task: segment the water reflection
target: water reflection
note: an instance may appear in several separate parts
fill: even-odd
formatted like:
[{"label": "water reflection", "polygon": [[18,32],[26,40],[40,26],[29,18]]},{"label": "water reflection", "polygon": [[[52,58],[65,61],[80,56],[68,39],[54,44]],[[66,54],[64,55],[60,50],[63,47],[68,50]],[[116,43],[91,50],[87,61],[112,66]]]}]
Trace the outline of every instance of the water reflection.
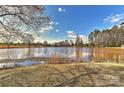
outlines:
[{"label": "water reflection", "polygon": [[16,63],[17,66],[30,66],[40,64],[44,64],[44,61],[38,62],[26,60],[26,61]]},{"label": "water reflection", "polygon": [[38,61],[36,60],[44,61],[44,60],[49,63],[62,63],[79,62],[91,62],[89,61],[100,62],[108,61],[115,62],[123,62],[124,60],[124,49],[119,49],[103,48],[82,48],[66,47],[46,47],[42,48],[24,48],[20,49],[22,48],[8,49],[0,49],[0,62],[10,61],[11,60],[15,62],[18,60],[24,60],[22,59],[28,60],[26,59],[30,60],[34,60]]}]

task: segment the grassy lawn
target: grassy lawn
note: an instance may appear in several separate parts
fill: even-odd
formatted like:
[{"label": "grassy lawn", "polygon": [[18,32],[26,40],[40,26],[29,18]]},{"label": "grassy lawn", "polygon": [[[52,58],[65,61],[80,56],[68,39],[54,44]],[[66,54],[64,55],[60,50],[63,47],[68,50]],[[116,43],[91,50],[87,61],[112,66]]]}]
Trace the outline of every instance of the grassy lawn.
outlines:
[{"label": "grassy lawn", "polygon": [[124,64],[112,63],[76,63],[74,64],[48,64],[32,66],[28,67],[24,67],[12,69],[0,70],[0,86],[21,86],[36,87],[40,86],[40,87],[44,86],[51,87],[57,86],[55,87],[66,86],[80,86],[78,87],[82,86],[86,87],[91,86],[124,86]]}]

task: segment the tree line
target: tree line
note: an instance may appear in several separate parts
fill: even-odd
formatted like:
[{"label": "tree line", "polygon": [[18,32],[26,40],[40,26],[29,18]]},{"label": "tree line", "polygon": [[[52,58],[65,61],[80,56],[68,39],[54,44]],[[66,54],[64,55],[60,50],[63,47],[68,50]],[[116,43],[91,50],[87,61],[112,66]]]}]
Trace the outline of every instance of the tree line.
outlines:
[{"label": "tree line", "polygon": [[78,47],[82,47],[86,45],[87,44],[83,44],[83,39],[79,36],[77,35],[75,39],[76,40],[66,40],[58,42],[51,43],[51,44],[46,41],[43,42],[43,46],[48,46],[61,47],[70,47],[68,46],[73,47],[73,46]]},{"label": "tree line", "polygon": [[113,26],[111,29],[107,29],[100,31],[102,30],[96,29],[92,32],[90,33],[88,37],[89,39],[89,46],[102,47],[120,47],[124,45],[124,22],[121,23],[121,24],[117,26],[118,25]]},{"label": "tree line", "polygon": [[28,42],[16,42],[18,43],[11,42],[7,43],[9,42],[0,43],[0,46],[7,46],[5,45],[10,46],[16,46],[25,47],[23,46],[30,47],[79,47],[88,46],[88,44],[83,44],[83,40],[80,36],[76,35],[78,36],[74,39],[76,40],[65,40],[57,42],[50,43],[47,41],[34,43],[32,40]]}]

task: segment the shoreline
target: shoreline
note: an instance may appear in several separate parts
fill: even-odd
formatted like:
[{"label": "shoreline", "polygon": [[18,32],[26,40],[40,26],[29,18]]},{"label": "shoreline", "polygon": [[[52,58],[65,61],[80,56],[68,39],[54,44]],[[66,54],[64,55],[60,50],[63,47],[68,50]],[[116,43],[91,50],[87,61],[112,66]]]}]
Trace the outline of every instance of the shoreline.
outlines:
[{"label": "shoreline", "polygon": [[[19,48],[38,48],[51,47],[72,47],[77,48],[74,46],[33,46],[31,45],[30,47],[25,45],[20,46],[16,45],[9,46],[5,45],[0,45],[0,49],[6,49]],[[108,49],[106,48],[111,49],[124,49],[124,47],[77,47],[80,48],[105,48]]]}]

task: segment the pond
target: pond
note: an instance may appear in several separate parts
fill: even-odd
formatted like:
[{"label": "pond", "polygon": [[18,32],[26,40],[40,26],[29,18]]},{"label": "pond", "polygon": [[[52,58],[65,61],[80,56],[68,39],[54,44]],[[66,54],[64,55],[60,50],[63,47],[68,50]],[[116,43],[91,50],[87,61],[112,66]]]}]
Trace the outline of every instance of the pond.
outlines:
[{"label": "pond", "polygon": [[66,47],[45,47],[41,48],[22,48],[4,49],[0,49],[0,63],[4,63],[7,62],[11,63],[12,62],[16,63],[23,62],[25,62],[21,64],[28,64],[28,65],[32,62],[43,62],[49,64],[54,64],[52,63],[61,64],[66,63],[83,62],[124,62],[124,49],[119,48],[121,49],[107,48],[84,48]]}]

